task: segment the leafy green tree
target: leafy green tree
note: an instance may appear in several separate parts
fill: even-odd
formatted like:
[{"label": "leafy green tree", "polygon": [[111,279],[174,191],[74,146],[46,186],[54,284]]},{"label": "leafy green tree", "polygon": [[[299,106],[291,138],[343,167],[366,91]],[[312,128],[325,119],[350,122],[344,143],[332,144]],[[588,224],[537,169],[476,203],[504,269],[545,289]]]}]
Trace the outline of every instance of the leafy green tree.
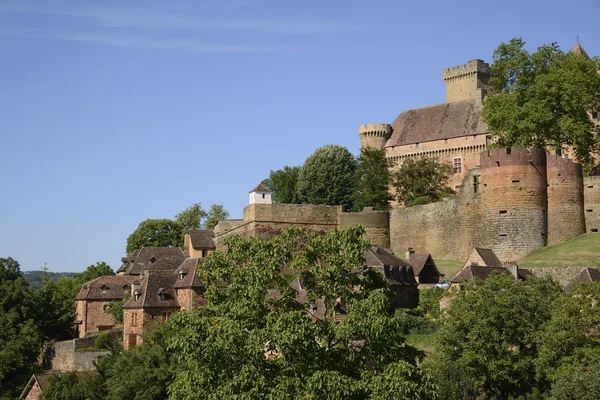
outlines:
[{"label": "leafy green tree", "polygon": [[86,398],[84,390],[77,376],[73,371],[65,374],[57,374],[51,375],[48,379],[48,387],[44,392],[44,400],[85,400]]},{"label": "leafy green tree", "polygon": [[585,370],[598,363],[600,359],[600,338],[596,332],[600,332],[600,283],[595,282],[578,285],[570,294],[562,296],[555,301],[552,307],[551,317],[540,334],[541,346],[539,352],[539,357],[536,362],[537,372],[540,379],[546,378],[552,383],[560,380],[562,375],[572,375],[577,372],[585,374]]},{"label": "leafy green tree", "polygon": [[131,291],[125,291],[122,301],[114,301],[108,304],[107,311],[111,314],[113,318],[115,323],[123,323],[124,314],[123,309],[123,305],[128,301],[131,296]]},{"label": "leafy green tree", "polygon": [[184,227],[180,222],[167,219],[147,219],[139,224],[138,228],[128,237],[127,242],[126,251],[128,254],[139,248],[146,247],[179,247],[183,246]]},{"label": "leafy green tree", "polygon": [[207,213],[202,207],[201,203],[196,203],[182,211],[175,216],[177,222],[179,222],[183,227],[183,231],[186,232],[200,228],[202,220],[207,217]]},{"label": "leafy green tree", "polygon": [[299,166],[284,166],[283,168],[275,171],[271,170],[268,179],[264,180],[263,184],[273,191],[272,197],[277,203],[292,204],[300,204],[301,201],[298,190],[298,179],[301,167]]},{"label": "leafy green tree", "polygon": [[559,375],[553,384],[548,399],[551,400],[596,400],[600,398],[600,361],[587,367],[577,365],[569,369],[565,374]]},{"label": "leafy green tree", "polygon": [[[166,343],[174,358],[174,379],[168,390],[172,399],[224,399],[321,398],[344,399],[389,398],[391,390],[394,398],[437,399],[435,387],[426,374],[419,370],[417,361],[423,353],[407,345],[401,331],[401,319],[392,306],[390,292],[379,275],[370,271],[360,274],[366,242],[362,237],[364,231],[360,226],[323,235],[291,228],[272,240],[242,239],[236,236],[227,239],[227,251],[210,254],[198,268],[202,280],[208,284],[207,293],[208,305],[187,313],[178,313],[169,321],[174,332]],[[297,298],[286,277],[289,272],[298,276],[304,299]],[[347,316],[339,323],[340,307],[349,309]]]},{"label": "leafy green tree", "polygon": [[32,364],[36,359],[42,343],[42,337],[36,324],[35,301],[29,290],[29,286],[21,275],[18,261],[9,257],[0,259],[0,399],[16,398],[28,380],[32,371]]},{"label": "leafy green tree", "polygon": [[376,210],[387,210],[391,209],[390,202],[394,199],[389,190],[392,183],[392,176],[389,170],[391,166],[385,155],[385,150],[369,148],[363,148],[359,157],[356,175],[358,181],[355,204],[355,209],[359,211],[366,207],[372,207]]},{"label": "leafy green tree", "polygon": [[599,129],[590,118],[590,114],[596,115],[600,107],[600,75],[596,74],[600,67],[598,60],[592,60],[584,56],[562,52],[555,43],[539,47],[536,52],[530,53],[524,48],[525,42],[520,38],[514,38],[508,43],[502,43],[494,52],[494,60],[492,66],[495,76],[491,79],[492,93],[484,103],[483,117],[498,146],[505,147],[515,146],[549,148],[560,150],[567,146],[572,146],[579,161],[588,164],[592,161],[592,156],[598,149],[598,138]]},{"label": "leafy green tree", "polygon": [[450,166],[429,158],[409,158],[404,161],[399,170],[393,174],[393,184],[395,188],[398,202],[404,203],[407,206],[415,205],[425,203],[419,198],[426,197],[429,202],[435,202],[440,200],[445,197],[454,195],[454,191],[447,186],[448,177],[455,172]]},{"label": "leafy green tree", "polygon": [[94,265],[89,265],[84,272],[75,274],[74,278],[82,284],[89,281],[102,276],[111,276],[116,274],[113,270],[106,262],[102,261],[103,262],[98,262]]},{"label": "leafy green tree", "polygon": [[326,145],[317,149],[312,155],[307,158],[298,175],[298,191],[302,202],[310,204],[341,205],[345,211],[352,209],[356,185],[355,174],[357,163],[354,157],[345,147],[337,145]]},{"label": "leafy green tree", "polygon": [[[539,341],[539,332],[546,321],[550,318],[553,300],[563,293],[559,286],[547,280],[533,278],[520,282],[509,275],[497,273],[482,281],[468,282],[453,301],[444,315],[444,323],[438,334],[438,341],[433,372],[442,392],[450,399],[461,399],[465,393],[477,392],[493,399],[503,399],[522,396],[531,392],[540,383],[536,380],[534,364],[538,355]],[[461,381],[460,388],[456,382]]]},{"label": "leafy green tree", "polygon": [[206,216],[206,220],[204,223],[204,229],[213,229],[217,224],[219,220],[223,220],[229,218],[229,211],[225,210],[222,204],[212,204]]}]

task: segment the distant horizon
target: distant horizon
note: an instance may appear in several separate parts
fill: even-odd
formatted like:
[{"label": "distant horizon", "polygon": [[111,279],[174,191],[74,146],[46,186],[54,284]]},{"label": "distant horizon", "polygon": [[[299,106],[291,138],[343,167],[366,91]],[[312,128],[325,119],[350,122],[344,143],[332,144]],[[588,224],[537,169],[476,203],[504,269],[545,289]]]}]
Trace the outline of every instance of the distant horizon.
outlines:
[{"label": "distant horizon", "polygon": [[346,146],[355,156],[359,152],[358,125],[370,123],[391,123],[401,111],[445,102],[442,70],[479,58],[491,64],[493,51],[501,43],[522,36],[531,52],[541,45],[556,42],[567,52],[579,41],[590,56],[600,55],[600,28],[595,20],[600,13],[600,4],[594,0],[582,0],[549,6],[541,0],[495,4],[433,1],[407,4],[389,0],[362,1],[356,0],[234,0],[180,1],[175,4],[156,1],[100,2],[6,0],[0,2],[0,43],[6,60],[0,67],[6,95],[1,99],[3,138],[0,154],[1,182],[4,194],[0,200],[0,257],[12,257],[20,263],[22,271],[37,271],[46,263],[51,272],[80,272],[99,261],[106,261],[116,272],[125,253],[126,238],[147,218],[169,218],[198,201],[206,208],[221,202],[233,218],[240,218],[250,189],[284,165],[300,165],[317,148],[328,143]]}]

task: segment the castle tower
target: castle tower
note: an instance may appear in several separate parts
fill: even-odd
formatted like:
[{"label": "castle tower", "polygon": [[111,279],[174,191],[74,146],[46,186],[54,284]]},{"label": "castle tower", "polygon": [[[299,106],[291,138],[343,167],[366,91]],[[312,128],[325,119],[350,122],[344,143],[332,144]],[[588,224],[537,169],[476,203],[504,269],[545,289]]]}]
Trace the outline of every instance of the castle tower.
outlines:
[{"label": "castle tower", "polygon": [[272,204],[272,191],[265,186],[261,182],[253,189],[249,193],[249,204]]},{"label": "castle tower", "polygon": [[547,245],[547,195],[546,152],[542,149],[502,148],[483,152],[480,156],[480,200],[481,224],[479,246],[493,249],[501,261],[514,261]]},{"label": "castle tower", "polygon": [[384,149],[387,140],[391,137],[392,133],[392,128],[390,124],[365,124],[359,126],[358,130],[359,136],[361,143],[361,148],[365,148],[370,147],[376,149]]},{"label": "castle tower", "polygon": [[583,174],[582,165],[556,155],[547,155],[548,206],[548,245],[556,244],[572,238],[584,233],[586,229],[584,211]]},{"label": "castle tower", "polygon": [[492,75],[492,71],[488,63],[477,59],[470,61],[466,64],[444,69],[443,72],[443,77],[446,87],[446,102],[454,102],[475,99],[481,100],[483,96],[489,87],[488,82]]}]

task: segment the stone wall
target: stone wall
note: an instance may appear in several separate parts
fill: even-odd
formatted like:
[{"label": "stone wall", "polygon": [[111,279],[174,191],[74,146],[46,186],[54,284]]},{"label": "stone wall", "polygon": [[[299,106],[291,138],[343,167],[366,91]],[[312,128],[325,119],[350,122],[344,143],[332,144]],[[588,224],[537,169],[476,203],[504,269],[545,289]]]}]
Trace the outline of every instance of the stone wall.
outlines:
[{"label": "stone wall", "polygon": [[546,155],[545,150],[513,148],[510,153],[505,149],[494,149],[481,154],[481,226],[479,243],[481,247],[491,248],[501,261],[513,261],[545,246],[547,242],[547,200]]},{"label": "stone wall", "polygon": [[589,176],[584,178],[584,210],[586,230],[588,232],[600,232],[600,176]]},{"label": "stone wall", "polygon": [[531,268],[530,271],[537,277],[551,277],[554,281],[559,283],[563,287],[570,283],[585,267],[542,267],[538,268]]},{"label": "stone wall", "polygon": [[554,155],[547,155],[548,211],[548,245],[557,244],[585,233],[585,222],[583,202],[584,202],[583,185],[583,174],[581,165],[570,160]]},{"label": "stone wall", "polygon": [[390,215],[388,211],[366,210],[362,212],[342,213],[341,212],[339,220],[339,228],[343,229],[358,224],[362,224],[365,228],[367,240],[372,244],[377,245],[385,249],[391,248],[390,239],[390,223],[389,225]]},{"label": "stone wall", "polygon": [[94,363],[99,357],[108,353],[105,351],[78,351],[75,347],[76,340],[70,340],[68,341],[58,342],[53,345],[53,352],[51,364],[52,371],[92,371],[96,369]]},{"label": "stone wall", "polygon": [[127,350],[134,346],[142,343],[141,335],[144,331],[144,313],[142,309],[124,309],[123,332],[123,348]]},{"label": "stone wall", "polygon": [[109,312],[105,311],[105,306],[109,305],[111,301],[100,300],[88,300],[83,302],[85,307],[84,318],[81,325],[84,331],[84,336],[91,332],[96,332],[100,330],[105,330],[122,327],[122,324],[116,324],[113,317]]}]

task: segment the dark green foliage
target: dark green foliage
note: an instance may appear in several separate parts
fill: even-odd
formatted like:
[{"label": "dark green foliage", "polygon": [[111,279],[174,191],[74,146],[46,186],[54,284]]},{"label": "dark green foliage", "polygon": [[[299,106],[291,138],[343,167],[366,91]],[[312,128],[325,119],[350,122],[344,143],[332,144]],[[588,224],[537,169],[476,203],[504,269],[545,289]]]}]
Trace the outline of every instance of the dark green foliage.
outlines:
[{"label": "dark green foliage", "polygon": [[72,372],[69,373],[52,375],[48,378],[48,389],[44,391],[44,400],[85,400],[86,398],[83,386],[80,382],[76,374]]},{"label": "dark green foliage", "polygon": [[125,291],[124,293],[123,300],[119,301],[114,301],[108,304],[108,312],[113,316],[114,322],[118,324],[123,322],[123,305],[128,301],[131,296],[131,291]]},{"label": "dark green foliage", "polygon": [[272,197],[277,203],[290,204],[300,204],[301,200],[299,196],[298,187],[298,178],[301,166],[285,166],[281,169],[275,171],[271,170],[268,178],[263,181],[263,184],[273,191]]},{"label": "dark green foliage", "polygon": [[355,210],[360,211],[365,207],[372,207],[376,210],[390,210],[390,202],[394,199],[389,191],[392,180],[391,172],[389,172],[390,164],[385,156],[385,150],[369,148],[362,148],[358,161],[358,167],[356,173],[357,182],[358,180],[355,204]]},{"label": "dark green foliage", "polygon": [[345,147],[336,145],[327,145],[319,148],[310,156],[306,160],[299,173],[298,180],[298,191],[302,202],[310,204],[341,205],[345,211],[352,209],[356,185],[355,174],[357,163],[354,157]]},{"label": "dark green foliage", "polygon": [[138,228],[128,237],[127,241],[126,252],[129,254],[136,249],[144,247],[179,247],[183,246],[184,227],[180,222],[167,219],[148,219],[139,224]]},{"label": "dark green foliage", "polygon": [[219,220],[223,220],[229,218],[229,211],[225,210],[222,204],[212,204],[206,216],[206,220],[204,223],[204,229],[212,229],[215,227]]},{"label": "dark green foliage", "polygon": [[111,276],[116,274],[111,267],[103,261],[104,262],[98,262],[94,265],[89,265],[84,272],[73,275],[75,279],[82,284],[89,281],[102,276]]},{"label": "dark green foliage", "polygon": [[504,147],[515,146],[549,148],[559,150],[567,146],[573,146],[577,160],[589,165],[594,154],[598,149],[597,135],[600,129],[590,120],[589,115],[598,112],[600,105],[600,81],[598,60],[590,60],[584,56],[562,52],[555,43],[539,47],[536,52],[530,53],[524,48],[525,42],[520,38],[516,38],[507,43],[502,43],[494,52],[494,61],[492,67],[496,75],[491,81],[493,92],[484,103],[483,117],[496,141],[497,146]]},{"label": "dark green foliage", "polygon": [[43,280],[45,279],[53,281],[57,281],[62,278],[71,278],[76,274],[72,272],[58,272],[60,273],[53,272],[46,274],[40,270],[34,271],[21,271],[24,278],[28,283],[32,289],[40,289],[43,285]]},{"label": "dark green foliage", "polygon": [[428,158],[409,158],[404,161],[399,170],[393,174],[394,186],[396,190],[397,200],[407,206],[422,204],[427,204],[427,202],[435,202],[441,200],[442,198],[454,195],[454,191],[447,186],[449,176],[454,173],[453,168],[448,165],[440,163],[436,160]]},{"label": "dark green foliage", "polygon": [[538,356],[539,340],[539,332],[546,321],[550,319],[552,301],[562,295],[561,287],[546,280],[531,278],[521,283],[508,274],[494,274],[483,282],[477,280],[471,283],[465,284],[465,289],[460,292],[444,315],[444,323],[438,334],[437,352],[432,363],[432,370],[442,391],[450,399],[461,399],[464,393],[472,393],[474,389],[488,398],[501,399],[522,396],[530,392],[540,384],[535,375],[535,362]]},{"label": "dark green foliage", "polygon": [[207,217],[207,213],[202,207],[201,203],[196,203],[179,213],[175,217],[177,222],[181,224],[185,233],[191,230],[198,229],[201,227],[201,221]]},{"label": "dark green foliage", "polygon": [[600,363],[597,362],[587,367],[577,365],[565,370],[563,374],[559,375],[553,385],[548,400],[595,400],[600,399]]},{"label": "dark green foliage", "polygon": [[35,310],[36,305],[27,283],[21,275],[18,261],[10,258],[0,258],[0,398],[15,398],[27,382],[33,369],[32,364],[36,359],[43,339],[35,322],[36,315]]}]

